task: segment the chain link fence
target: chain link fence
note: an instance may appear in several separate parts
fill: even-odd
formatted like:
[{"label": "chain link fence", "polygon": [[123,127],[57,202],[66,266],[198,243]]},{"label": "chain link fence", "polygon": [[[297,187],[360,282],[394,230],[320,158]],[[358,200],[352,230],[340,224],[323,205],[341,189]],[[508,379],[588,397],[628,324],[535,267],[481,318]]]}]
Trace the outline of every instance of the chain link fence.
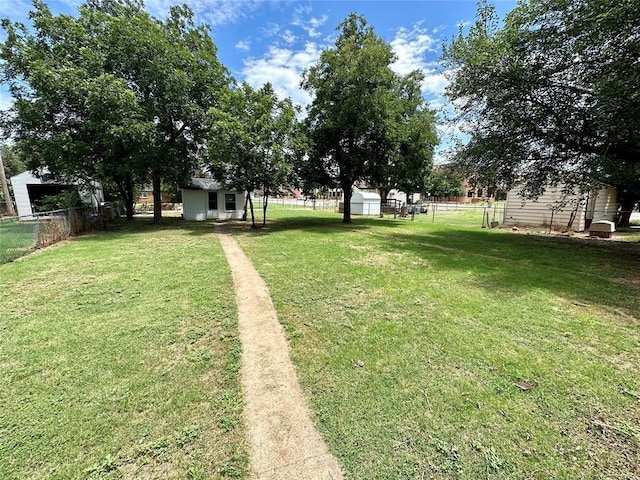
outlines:
[{"label": "chain link fence", "polygon": [[85,209],[66,209],[47,212],[36,213],[25,217],[0,217],[0,264],[11,261],[36,249],[48,246],[88,230],[97,216],[90,217]]}]

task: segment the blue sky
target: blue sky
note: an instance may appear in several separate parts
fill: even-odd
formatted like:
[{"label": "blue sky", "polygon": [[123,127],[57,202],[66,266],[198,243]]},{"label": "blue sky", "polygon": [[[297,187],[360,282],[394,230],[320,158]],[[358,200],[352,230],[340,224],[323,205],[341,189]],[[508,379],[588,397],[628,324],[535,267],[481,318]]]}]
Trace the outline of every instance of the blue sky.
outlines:
[{"label": "blue sky", "polygon": [[[197,21],[211,25],[211,35],[218,48],[219,58],[237,80],[259,87],[269,80],[277,92],[304,106],[310,101],[308,95],[299,89],[300,76],[303,70],[317,60],[321,51],[334,43],[337,25],[351,12],[361,13],[380,36],[390,43],[398,58],[392,68],[401,74],[420,68],[426,75],[422,91],[434,108],[442,108],[447,105],[442,95],[447,80],[438,62],[443,42],[457,33],[459,25],[467,26],[475,18],[476,2],[465,0],[368,0],[323,1],[315,0],[194,0],[185,2],[195,11]],[[0,0],[0,17],[28,23],[27,15],[31,5],[30,0]],[[74,13],[81,2],[74,0],[45,1],[54,13]],[[172,0],[148,0],[145,5],[154,16],[165,17]],[[498,0],[493,2],[501,17],[516,6],[516,0]],[[0,88],[0,109],[7,108],[11,102],[5,88]]]}]

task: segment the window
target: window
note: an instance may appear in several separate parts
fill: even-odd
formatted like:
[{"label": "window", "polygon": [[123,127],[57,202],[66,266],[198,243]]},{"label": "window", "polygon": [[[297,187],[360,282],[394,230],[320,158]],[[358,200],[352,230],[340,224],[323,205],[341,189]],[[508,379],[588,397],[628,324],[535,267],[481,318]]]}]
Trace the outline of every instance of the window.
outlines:
[{"label": "window", "polygon": [[478,189],[477,195],[478,197],[482,197],[483,195],[483,189]]},{"label": "window", "polygon": [[467,197],[471,198],[472,197],[473,197],[474,192],[472,191],[474,190],[469,190],[467,194]]},{"label": "window", "polygon": [[236,208],[236,195],[232,193],[233,194],[225,194],[225,210],[235,210]]},{"label": "window", "polygon": [[142,191],[141,194],[141,198],[145,199],[148,198],[148,192],[146,191]]},{"label": "window", "polygon": [[208,210],[216,210],[218,209],[217,200],[217,192],[208,192]]}]

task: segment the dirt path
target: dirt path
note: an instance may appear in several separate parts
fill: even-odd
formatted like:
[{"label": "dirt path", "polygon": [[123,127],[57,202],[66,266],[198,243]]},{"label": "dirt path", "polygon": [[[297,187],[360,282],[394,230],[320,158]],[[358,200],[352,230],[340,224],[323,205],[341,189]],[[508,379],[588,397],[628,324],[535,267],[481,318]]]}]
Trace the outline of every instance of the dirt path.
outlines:
[{"label": "dirt path", "polygon": [[329,452],[322,438],[314,427],[300,389],[294,368],[290,360],[288,345],[271,300],[267,286],[231,235],[219,230],[218,235],[233,274],[239,318],[239,328],[243,351],[242,355],[241,378],[244,397],[246,402],[245,417],[250,444],[250,458],[251,478],[263,480],[342,479],[343,475],[336,459]]}]

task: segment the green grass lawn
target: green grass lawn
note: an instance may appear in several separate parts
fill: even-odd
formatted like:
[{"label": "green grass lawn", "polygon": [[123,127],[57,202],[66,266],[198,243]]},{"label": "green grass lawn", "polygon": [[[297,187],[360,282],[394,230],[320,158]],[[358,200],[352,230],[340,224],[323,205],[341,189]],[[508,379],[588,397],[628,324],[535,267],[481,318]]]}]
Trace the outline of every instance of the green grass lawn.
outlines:
[{"label": "green grass lawn", "polygon": [[35,247],[35,234],[36,224],[32,222],[21,222],[17,220],[4,220],[0,222],[0,265],[19,257],[27,253]]},{"label": "green grass lawn", "polygon": [[[350,479],[458,478],[463,479],[624,479],[640,477],[640,244],[545,237],[480,228],[482,215],[467,211],[407,220],[356,218],[354,225],[343,225],[338,214],[270,207],[268,228],[255,231],[237,222],[229,226],[267,282],[292,347],[298,374],[318,425]],[[0,266],[0,479],[247,478],[247,459],[238,376],[240,349],[231,274],[210,224],[167,219],[160,230],[138,219],[120,231],[88,235]]]},{"label": "green grass lawn", "polygon": [[273,208],[268,229],[254,231],[236,225],[236,237],[267,282],[290,341],[299,376],[322,433],[352,479],[448,478],[537,479],[640,479],[640,244],[544,237],[481,228],[473,211],[452,213],[449,225],[423,214],[416,221],[356,218],[354,225],[341,225],[339,215]]},{"label": "green grass lawn", "polygon": [[247,466],[247,452],[241,419],[242,401],[238,379],[240,353],[232,279],[223,254],[210,225],[185,223],[176,219],[159,230],[139,220],[123,231],[88,235],[0,266],[0,479],[15,479],[218,478],[245,478]]}]

